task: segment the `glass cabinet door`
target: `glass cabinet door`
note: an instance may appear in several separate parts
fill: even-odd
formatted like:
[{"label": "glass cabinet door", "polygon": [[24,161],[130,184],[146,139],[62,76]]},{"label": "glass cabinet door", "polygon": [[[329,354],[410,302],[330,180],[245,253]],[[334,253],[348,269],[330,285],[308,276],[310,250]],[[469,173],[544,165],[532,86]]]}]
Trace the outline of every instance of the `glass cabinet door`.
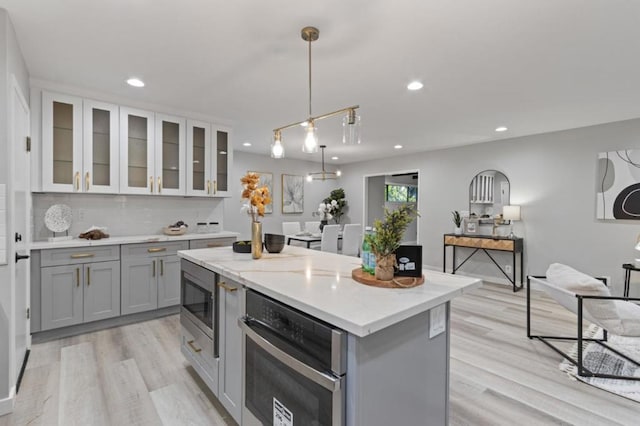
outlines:
[{"label": "glass cabinet door", "polygon": [[85,100],[83,119],[84,126],[83,151],[83,167],[82,184],[85,192],[104,193],[119,193],[119,180],[118,167],[119,157],[118,106],[90,100]]},{"label": "glass cabinet door", "polygon": [[185,195],[186,182],[185,159],[186,150],[185,135],[186,122],[184,119],[160,114],[156,114],[155,118],[156,128],[155,132],[156,138],[155,152],[156,188],[158,194],[177,195]]},{"label": "glass cabinet door", "polygon": [[120,112],[120,192],[132,194],[153,194],[157,193],[154,162],[154,145],[155,141],[154,134],[154,113],[145,111],[121,107]]},{"label": "glass cabinet door", "polygon": [[211,195],[212,191],[212,185],[210,168],[211,156],[211,140],[210,133],[211,129],[208,123],[192,120],[187,120],[187,160],[186,164],[187,174],[186,178],[187,182],[187,195],[198,196],[204,196]]},{"label": "glass cabinet door", "polygon": [[79,192],[83,190],[81,182],[82,164],[82,99],[74,97],[47,92],[43,92],[42,97],[42,191],[61,192]]},{"label": "glass cabinet door", "polygon": [[212,142],[214,149],[211,154],[212,166],[213,195],[219,197],[231,196],[229,189],[230,175],[230,167],[232,159],[232,151],[230,133],[230,129],[214,126],[212,129]]}]

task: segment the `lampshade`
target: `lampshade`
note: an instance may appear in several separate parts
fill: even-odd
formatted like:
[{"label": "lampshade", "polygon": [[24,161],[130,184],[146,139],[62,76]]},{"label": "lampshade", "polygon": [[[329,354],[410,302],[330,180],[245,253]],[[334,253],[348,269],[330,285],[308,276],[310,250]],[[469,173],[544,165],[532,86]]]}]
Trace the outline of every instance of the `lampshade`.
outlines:
[{"label": "lampshade", "polygon": [[503,219],[506,220],[510,220],[517,221],[521,220],[521,206],[517,205],[505,205],[507,206],[503,206]]},{"label": "lampshade", "polygon": [[281,141],[281,134],[278,130],[278,132],[276,132],[274,136],[274,140],[271,146],[271,157],[277,159],[285,158],[284,157],[284,148]]},{"label": "lampshade", "polygon": [[302,150],[306,153],[316,153],[318,150],[318,145],[317,128],[313,120],[309,120],[306,129],[306,136],[304,141]]}]

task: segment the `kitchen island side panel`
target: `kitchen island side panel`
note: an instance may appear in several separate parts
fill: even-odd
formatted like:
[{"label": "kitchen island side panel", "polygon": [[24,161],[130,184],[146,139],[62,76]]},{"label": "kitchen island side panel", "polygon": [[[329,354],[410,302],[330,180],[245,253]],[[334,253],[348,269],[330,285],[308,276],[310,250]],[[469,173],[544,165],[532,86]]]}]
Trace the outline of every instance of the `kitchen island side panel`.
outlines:
[{"label": "kitchen island side panel", "polygon": [[346,410],[347,426],[426,425],[448,425],[449,397],[449,379],[450,319],[449,315],[450,303],[446,302],[446,331],[430,339],[429,334],[430,310],[362,338],[349,334],[348,343],[347,393]]}]

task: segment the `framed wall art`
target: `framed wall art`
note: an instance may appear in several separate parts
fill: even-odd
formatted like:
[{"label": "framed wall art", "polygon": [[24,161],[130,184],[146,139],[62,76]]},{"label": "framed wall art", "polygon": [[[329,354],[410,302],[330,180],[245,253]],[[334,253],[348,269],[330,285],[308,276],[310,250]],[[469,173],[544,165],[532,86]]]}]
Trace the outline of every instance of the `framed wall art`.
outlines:
[{"label": "framed wall art", "polygon": [[304,177],[302,176],[282,174],[282,214],[289,214],[304,213]]},{"label": "framed wall art", "polygon": [[260,187],[265,186],[267,187],[271,196],[272,200],[270,204],[265,205],[265,214],[269,214],[273,213],[273,201],[274,197],[273,192],[273,174],[269,172],[249,171],[247,173],[253,173],[257,174],[260,178],[258,186]]},{"label": "framed wall art", "polygon": [[623,219],[640,220],[640,150],[627,149],[618,151],[602,152],[598,154],[598,167],[596,213],[596,219]]}]

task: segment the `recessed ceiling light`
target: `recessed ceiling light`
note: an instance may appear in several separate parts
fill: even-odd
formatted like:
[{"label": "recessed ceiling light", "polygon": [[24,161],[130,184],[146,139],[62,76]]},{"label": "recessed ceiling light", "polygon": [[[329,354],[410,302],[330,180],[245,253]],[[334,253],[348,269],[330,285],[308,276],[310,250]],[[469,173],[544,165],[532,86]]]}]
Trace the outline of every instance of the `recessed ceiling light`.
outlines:
[{"label": "recessed ceiling light", "polygon": [[244,141],[243,146],[248,147],[253,145],[249,142],[245,142]]},{"label": "recessed ceiling light", "polygon": [[407,87],[408,90],[414,91],[422,89],[424,85],[419,81],[413,81],[408,84]]},{"label": "recessed ceiling light", "polygon": [[137,78],[131,78],[126,81],[129,85],[130,85],[134,87],[144,87],[145,85],[145,83],[141,80]]},{"label": "recessed ceiling light", "polygon": [[508,130],[508,128],[504,126],[500,126],[495,129],[496,132],[503,132]]},{"label": "recessed ceiling light", "polygon": [[340,158],[336,156],[334,156],[330,158],[333,160],[337,160]]},{"label": "recessed ceiling light", "polygon": [[403,147],[403,145],[397,144],[399,145],[395,145],[394,148],[395,149],[402,149]]}]

